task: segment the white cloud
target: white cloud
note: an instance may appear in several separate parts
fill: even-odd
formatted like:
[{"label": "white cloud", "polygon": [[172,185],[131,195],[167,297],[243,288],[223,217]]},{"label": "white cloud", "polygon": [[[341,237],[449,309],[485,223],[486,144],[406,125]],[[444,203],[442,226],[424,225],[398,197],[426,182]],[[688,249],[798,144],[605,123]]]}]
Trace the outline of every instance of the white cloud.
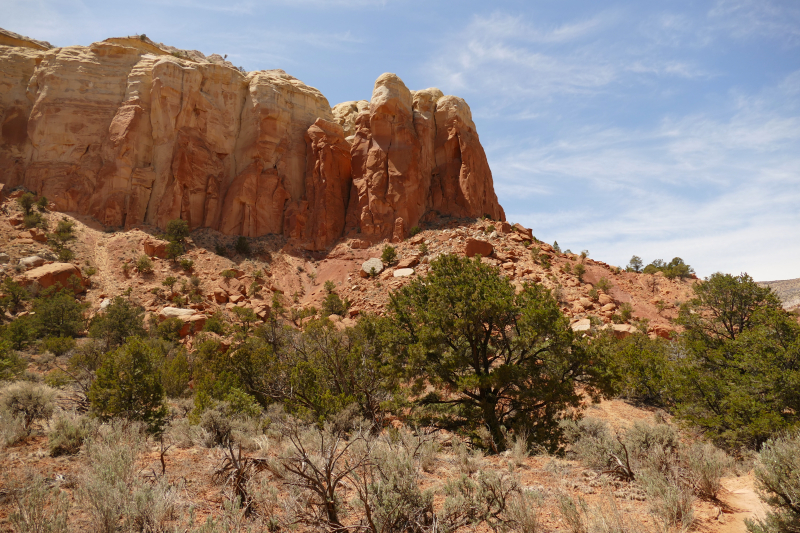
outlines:
[{"label": "white cloud", "polygon": [[780,41],[785,45],[792,47],[800,45],[800,4],[794,1],[768,0],[718,0],[716,4],[709,12],[710,19],[718,25],[720,31],[724,31],[738,38],[751,39],[755,37],[773,39]]},{"label": "white cloud", "polygon": [[532,141],[527,149],[520,149],[526,139],[505,152],[498,142],[489,147],[496,187],[510,218],[531,225],[536,233],[557,238],[563,246],[594,249],[594,257],[623,265],[633,253],[649,259],[682,256],[704,276],[716,271],[748,271],[758,279],[800,278],[800,240],[796,237],[800,219],[800,112],[788,113],[784,103],[796,90],[797,73],[790,74],[776,87],[750,96],[738,94],[730,95],[732,113],[724,118],[702,114],[666,119],[652,129],[579,129],[563,133],[558,140],[547,143]]}]

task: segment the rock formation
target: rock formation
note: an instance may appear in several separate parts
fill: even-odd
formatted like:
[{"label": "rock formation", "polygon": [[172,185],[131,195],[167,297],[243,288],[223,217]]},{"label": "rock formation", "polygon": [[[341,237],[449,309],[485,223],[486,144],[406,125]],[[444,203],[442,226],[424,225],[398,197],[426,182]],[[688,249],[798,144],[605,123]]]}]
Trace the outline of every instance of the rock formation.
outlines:
[{"label": "rock formation", "polygon": [[86,46],[55,47],[0,30],[0,183],[9,188],[21,185],[49,199],[58,210],[91,215],[106,226],[126,228],[144,224],[164,227],[170,219],[185,218],[192,229],[206,226],[227,234],[252,237],[280,233],[311,249],[326,249],[345,235],[373,241],[388,238],[401,241],[420,221],[440,215],[505,219],[493,189],[492,174],[465,101],[433,88],[412,93],[394,73],[378,77],[370,101],[345,102],[332,109],[322,93],[279,70],[244,73],[219,57],[170,48],[142,37],[116,38]]}]

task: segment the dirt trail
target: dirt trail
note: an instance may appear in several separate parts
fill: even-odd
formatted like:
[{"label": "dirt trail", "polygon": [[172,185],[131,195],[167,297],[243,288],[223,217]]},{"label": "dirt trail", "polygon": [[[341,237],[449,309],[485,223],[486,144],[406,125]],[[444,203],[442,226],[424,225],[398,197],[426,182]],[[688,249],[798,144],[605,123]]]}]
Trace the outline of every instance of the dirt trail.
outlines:
[{"label": "dirt trail", "polygon": [[723,490],[720,495],[720,499],[725,505],[722,515],[718,519],[718,526],[711,530],[717,533],[748,533],[744,519],[761,518],[765,515],[766,507],[759,498],[754,488],[754,478],[752,472],[745,476],[728,478],[723,479]]}]

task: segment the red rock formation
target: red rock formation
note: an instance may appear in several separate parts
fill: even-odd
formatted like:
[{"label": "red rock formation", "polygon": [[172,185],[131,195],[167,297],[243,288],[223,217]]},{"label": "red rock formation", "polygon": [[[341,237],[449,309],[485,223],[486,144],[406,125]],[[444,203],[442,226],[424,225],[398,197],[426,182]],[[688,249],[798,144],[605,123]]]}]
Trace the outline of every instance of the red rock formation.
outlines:
[{"label": "red rock formation", "polygon": [[343,128],[339,125],[322,119],[318,119],[308,130],[306,136],[308,150],[304,200],[298,203],[295,208],[288,210],[285,222],[286,233],[305,242],[310,249],[325,249],[334,243],[342,236],[345,225],[345,219],[352,182],[351,173],[350,145],[345,141]]},{"label": "red rock formation", "polygon": [[169,220],[183,217],[192,229],[206,226],[225,233],[253,237],[271,233],[289,236],[308,249],[326,249],[347,233],[373,242],[382,239],[402,240],[425,216],[444,216],[505,218],[493,190],[492,177],[467,104],[434,88],[411,92],[395,74],[384,74],[376,81],[371,101],[344,102],[332,109],[322,93],[279,70],[242,73],[220,58],[191,51],[184,53],[140,38],[117,38],[90,45],[50,49],[44,44],[0,31],[0,119],[0,183],[12,187],[22,185],[46,197],[60,210],[89,214],[111,227],[129,227],[144,224],[164,227]]}]

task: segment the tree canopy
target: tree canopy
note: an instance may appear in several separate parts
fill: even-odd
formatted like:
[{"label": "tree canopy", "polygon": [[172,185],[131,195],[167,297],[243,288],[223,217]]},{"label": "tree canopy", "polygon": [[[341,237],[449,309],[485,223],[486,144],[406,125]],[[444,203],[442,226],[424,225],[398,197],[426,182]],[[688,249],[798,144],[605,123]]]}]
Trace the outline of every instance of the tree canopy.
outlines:
[{"label": "tree canopy", "polygon": [[434,390],[417,398],[416,403],[426,414],[428,421],[442,427],[465,431],[477,439],[490,440],[487,446],[495,451],[503,451],[507,445],[506,432],[511,429],[524,430],[534,439],[554,445],[557,440],[559,419],[580,406],[581,394],[576,387],[581,382],[585,392],[596,397],[601,393],[599,373],[583,348],[574,342],[568,319],[561,313],[557,302],[549,290],[539,284],[525,284],[518,293],[513,284],[495,268],[476,260],[445,255],[432,262],[430,274],[413,282],[391,295],[389,309],[395,325],[398,361],[418,382],[420,392],[426,384]]}]

